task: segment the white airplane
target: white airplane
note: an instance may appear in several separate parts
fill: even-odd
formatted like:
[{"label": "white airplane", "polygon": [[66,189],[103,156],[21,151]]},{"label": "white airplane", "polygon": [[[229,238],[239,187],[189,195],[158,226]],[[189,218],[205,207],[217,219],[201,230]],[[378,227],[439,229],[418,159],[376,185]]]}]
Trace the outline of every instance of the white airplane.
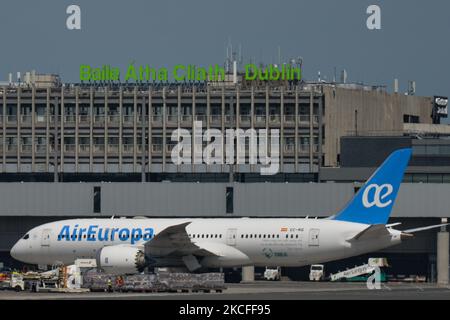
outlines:
[{"label": "white airplane", "polygon": [[201,219],[153,219],[149,218],[133,219],[75,219],[48,223],[34,228],[15,244],[10,253],[16,259],[29,264],[52,265],[56,263],[71,264],[78,258],[97,259],[97,267],[111,274],[128,274],[139,273],[148,267],[163,267],[180,266],[185,267],[190,271],[200,271],[206,268],[252,266],[277,266],[296,267],[336,260],[372,252],[395,245],[408,238],[415,232],[439,227],[439,225],[401,231],[391,228],[399,224],[386,225],[395,201],[403,176],[411,155],[411,149],[403,149],[393,152],[376,172],[367,181],[345,208],[335,215],[325,219],[278,218],[270,219],[259,218]]}]

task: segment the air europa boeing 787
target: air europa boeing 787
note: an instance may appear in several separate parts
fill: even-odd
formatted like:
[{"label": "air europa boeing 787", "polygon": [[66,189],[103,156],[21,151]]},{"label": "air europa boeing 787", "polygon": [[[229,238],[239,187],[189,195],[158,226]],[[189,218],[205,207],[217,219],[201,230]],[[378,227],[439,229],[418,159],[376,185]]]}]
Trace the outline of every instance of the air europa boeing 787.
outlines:
[{"label": "air europa boeing 787", "polygon": [[402,149],[392,153],[345,207],[338,213],[325,219],[278,218],[268,219],[257,218],[205,219],[75,219],[49,223],[36,227],[25,234],[12,248],[11,254],[15,259],[32,264],[50,265],[57,263],[72,264],[76,258],[86,258],[97,259],[97,266],[109,273],[128,274],[143,272],[146,267],[177,266],[185,267],[191,271],[198,271],[210,267],[237,267],[249,265],[260,266],[301,266],[341,259],[375,251],[395,245],[408,238],[415,232],[435,228],[440,226],[431,226],[401,231],[393,229],[394,225],[387,224],[406,168],[411,155],[411,149]]}]

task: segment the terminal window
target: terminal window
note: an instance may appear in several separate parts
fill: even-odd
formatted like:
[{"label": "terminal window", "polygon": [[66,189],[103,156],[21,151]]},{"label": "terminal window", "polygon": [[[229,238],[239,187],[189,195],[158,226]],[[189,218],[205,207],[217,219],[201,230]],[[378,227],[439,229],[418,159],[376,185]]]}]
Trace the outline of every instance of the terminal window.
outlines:
[{"label": "terminal window", "polygon": [[404,123],[419,123],[420,121],[420,120],[419,116],[409,115],[405,114],[404,117]]}]

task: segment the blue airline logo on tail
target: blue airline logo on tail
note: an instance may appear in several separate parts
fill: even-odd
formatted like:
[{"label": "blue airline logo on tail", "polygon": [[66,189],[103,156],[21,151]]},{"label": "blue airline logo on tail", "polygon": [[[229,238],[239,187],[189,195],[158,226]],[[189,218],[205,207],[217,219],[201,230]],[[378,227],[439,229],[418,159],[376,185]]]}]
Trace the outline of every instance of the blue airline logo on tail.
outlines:
[{"label": "blue airline logo on tail", "polygon": [[336,220],[366,224],[386,224],[388,220],[395,202],[405,171],[413,150],[409,149],[401,149],[393,152],[375,172],[347,205],[347,206],[333,218]]},{"label": "blue airline logo on tail", "polygon": [[[384,208],[388,206],[392,203],[392,199],[385,201],[386,198],[392,194],[393,190],[393,186],[390,184],[385,184],[380,186],[375,184],[371,184],[365,188],[362,198],[362,202],[365,208],[370,208],[374,206],[380,208]],[[369,200],[370,193],[373,189],[374,191],[372,196],[372,200]]]}]

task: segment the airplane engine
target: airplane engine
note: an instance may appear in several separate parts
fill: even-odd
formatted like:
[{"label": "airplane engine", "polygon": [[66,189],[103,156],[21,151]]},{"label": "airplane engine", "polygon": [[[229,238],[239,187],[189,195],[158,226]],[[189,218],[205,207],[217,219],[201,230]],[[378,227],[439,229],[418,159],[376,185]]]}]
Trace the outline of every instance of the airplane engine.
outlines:
[{"label": "airplane engine", "polygon": [[106,273],[115,274],[135,274],[143,272],[147,264],[146,261],[144,252],[138,248],[129,246],[107,246],[100,250],[97,256],[97,267],[103,269]]}]

